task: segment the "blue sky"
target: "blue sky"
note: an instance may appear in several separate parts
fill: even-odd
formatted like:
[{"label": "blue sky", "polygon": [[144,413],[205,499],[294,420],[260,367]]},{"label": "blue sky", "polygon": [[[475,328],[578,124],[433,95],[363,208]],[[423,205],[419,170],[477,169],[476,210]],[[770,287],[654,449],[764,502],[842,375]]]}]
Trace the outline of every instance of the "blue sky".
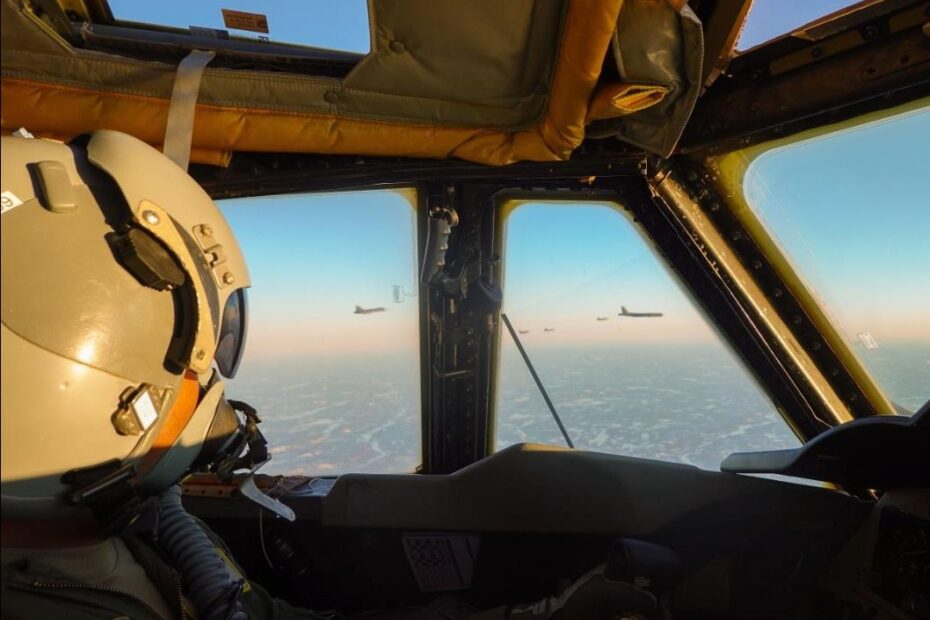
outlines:
[{"label": "blue sky", "polygon": [[[505,258],[505,310],[517,329],[530,330],[523,338],[530,346],[556,346],[583,344],[614,344],[638,342],[682,342],[705,341],[713,335],[669,273],[617,205],[553,202],[524,204],[518,207],[507,220]],[[622,305],[631,311],[659,311],[666,315],[660,319],[634,319],[617,317]],[[545,328],[555,328],[554,332],[544,332]]]},{"label": "blue sky", "polygon": [[755,0],[737,44],[737,50],[746,50],[770,39],[792,31],[797,28],[840,9],[856,4],[856,0]]},{"label": "blue sky", "polygon": [[[387,351],[417,348],[417,298],[401,295],[401,303],[394,302],[393,287],[398,285],[404,293],[416,295],[415,214],[410,195],[395,191],[363,191],[229,200],[219,202],[239,241],[249,265],[253,284],[248,295],[251,313],[247,357],[254,359]],[[355,306],[387,308],[385,312],[366,315],[354,315]]]},{"label": "blue sky", "polygon": [[927,155],[930,142],[930,107],[767,152],[754,161],[745,175],[744,189],[752,207],[759,214],[851,340],[860,332],[869,331],[876,337],[888,339],[918,339],[930,343],[930,166]]},{"label": "blue sky", "polygon": [[[305,44],[324,48],[366,53],[370,50],[367,5],[366,0],[185,0],[165,0],[156,2],[135,0],[108,0],[115,18],[185,28],[192,26],[225,29],[221,12],[222,8],[265,14],[268,20],[270,39],[281,42]],[[255,37],[257,33],[231,31],[240,36]]]}]

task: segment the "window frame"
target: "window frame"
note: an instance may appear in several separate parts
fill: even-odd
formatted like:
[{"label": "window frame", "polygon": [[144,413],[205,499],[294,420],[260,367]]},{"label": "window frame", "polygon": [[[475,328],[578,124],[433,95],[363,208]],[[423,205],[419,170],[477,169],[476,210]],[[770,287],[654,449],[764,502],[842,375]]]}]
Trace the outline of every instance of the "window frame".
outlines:
[{"label": "window frame", "polygon": [[915,110],[930,108],[930,97],[924,97],[893,107],[868,113],[836,123],[819,126],[778,139],[706,157],[703,164],[716,180],[716,187],[728,197],[731,212],[759,244],[763,252],[797,299],[801,307],[829,348],[834,351],[845,372],[858,385],[862,387],[863,394],[877,414],[893,415],[897,408],[843,336],[841,331],[822,306],[792,262],[769,233],[762,221],[756,214],[744,194],[745,175],[753,162],[765,153],[810,140],[830,135],[863,125],[895,117]]},{"label": "window frame", "polygon": [[[423,184],[407,182],[370,185],[348,185],[336,188],[320,189],[307,189],[283,192],[258,193],[250,195],[240,195],[231,197],[213,196],[217,206],[228,221],[223,201],[238,201],[262,198],[298,198],[302,196],[319,196],[355,193],[395,193],[405,201],[411,210],[411,216],[414,226],[412,231],[414,247],[410,249],[415,259],[414,270],[418,275],[425,244],[425,224],[428,210],[426,188]],[[427,365],[428,361],[424,354],[428,347],[424,340],[426,332],[423,328],[426,304],[424,287],[416,288],[416,331],[418,342],[416,347],[417,365],[416,380],[418,384],[419,401],[412,407],[420,413],[420,426],[416,432],[420,441],[419,450],[419,463],[415,465],[412,471],[387,473],[398,475],[421,473],[429,448],[427,444],[428,436],[420,433],[427,417],[429,401],[425,396],[429,391]],[[319,477],[357,473],[353,470],[334,472],[327,472],[313,475]],[[249,321],[255,320],[250,308]]]},{"label": "window frame", "polygon": [[[791,429],[803,443],[832,426],[857,416],[859,412],[837,411],[833,407],[842,400],[815,358],[810,358],[805,342],[799,340],[778,312],[778,324],[771,323],[771,283],[756,282],[754,271],[745,267],[744,258],[733,251],[731,238],[719,234],[713,222],[705,221],[698,227],[681,219],[681,211],[728,213],[738,207],[720,195],[702,194],[707,188],[694,189],[694,197],[680,187],[678,192],[682,204],[674,205],[675,199],[664,195],[659,186],[670,181],[687,185],[695,175],[677,169],[683,162],[678,160],[667,164],[667,169],[646,169],[647,185],[632,179],[620,179],[612,190],[569,192],[504,190],[495,195],[495,223],[494,252],[501,258],[494,270],[495,281],[501,282],[504,276],[504,263],[506,219],[518,203],[556,201],[615,203],[653,250],[660,262],[676,280],[711,326],[733,351]],[[498,392],[500,339],[502,331],[499,322],[494,334],[488,414],[488,454],[493,446]],[[716,259],[727,254],[744,273],[736,277],[728,268],[721,268]],[[734,283],[741,278],[750,281],[754,288],[749,294]],[[825,403],[814,401],[817,394],[833,399]],[[717,233],[717,240],[708,239],[707,233],[712,230]],[[802,355],[801,363],[791,357],[791,352]],[[741,238],[748,241],[748,234],[743,230]]]},{"label": "window frame", "polygon": [[[180,58],[189,51],[207,49],[217,51],[219,58],[212,65],[221,66],[226,62],[271,65],[285,74],[343,77],[371,52],[361,53],[272,40],[262,41],[239,35],[227,28],[227,38],[215,37],[168,25],[128,20],[115,17],[107,0],[88,0],[68,8],[67,14],[58,3],[47,4],[48,19],[56,33],[74,49],[99,49],[119,55],[137,57],[140,44],[151,53],[162,54],[169,58]],[[83,34],[74,25],[79,20],[87,25]]]},{"label": "window frame", "polygon": [[[601,206],[613,210],[631,227],[646,246],[659,266],[667,273],[681,292],[691,303],[694,308],[747,375],[763,397],[767,399],[791,431],[802,442],[806,439],[780,405],[763,377],[749,364],[740,347],[731,340],[707,311],[707,306],[699,297],[696,289],[691,288],[680,272],[670,264],[663,253],[662,246],[643,225],[633,208],[621,202],[621,194],[605,194],[598,198],[592,197],[592,192],[573,194],[565,192],[507,192],[498,195],[495,205],[495,253],[500,259],[496,266],[495,279],[501,286],[506,301],[506,254],[508,218],[523,206],[544,204],[563,205],[570,209],[571,205],[588,206]],[[491,376],[492,384],[489,400],[488,443],[490,455],[496,446],[497,409],[500,375],[500,359],[501,339],[510,338],[504,329],[497,329],[493,345]]]}]

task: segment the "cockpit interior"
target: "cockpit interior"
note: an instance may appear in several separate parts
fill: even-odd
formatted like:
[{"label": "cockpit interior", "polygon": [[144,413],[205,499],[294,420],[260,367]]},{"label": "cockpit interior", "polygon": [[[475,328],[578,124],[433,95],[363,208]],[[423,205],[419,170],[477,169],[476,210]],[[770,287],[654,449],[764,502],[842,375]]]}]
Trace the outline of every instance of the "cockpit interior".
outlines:
[{"label": "cockpit interior", "polygon": [[[249,200],[335,196],[383,191],[406,198],[413,283],[384,279],[381,296],[355,297],[338,320],[391,332],[410,343],[413,384],[408,438],[397,440],[417,463],[405,471],[367,453],[364,472],[318,459],[291,473],[252,460],[246,471],[203,467],[183,480],[183,506],[224,540],[250,580],[296,606],[350,615],[451,620],[558,596],[594,567],[655,601],[650,609],[632,608],[624,618],[883,619],[930,618],[930,314],[930,283],[918,243],[887,235],[879,221],[900,216],[902,234],[929,238],[926,193],[903,212],[897,199],[874,207],[874,219],[846,223],[869,236],[870,249],[897,259],[879,275],[842,276],[862,288],[884,277],[907,293],[862,293],[891,318],[859,328],[843,323],[856,310],[826,299],[819,276],[860,252],[853,239],[819,262],[831,266],[814,273],[788,239],[810,217],[841,247],[846,234],[817,204],[777,221],[761,211],[759,196],[773,196],[806,168],[814,179],[793,192],[823,197],[844,188],[830,180],[819,186],[812,166],[843,169],[841,150],[764,177],[771,154],[908,118],[921,142],[930,128],[930,2],[919,0],[840,2],[757,42],[752,18],[812,9],[763,0],[370,0],[366,5],[367,53],[275,38],[284,18],[223,6],[224,26],[121,16],[126,3],[102,0],[2,0],[2,133],[67,141],[103,128],[132,135],[170,155],[232,218]],[[657,431],[639,426],[613,449],[610,437],[635,427],[623,414],[587,436],[575,426],[595,400],[636,409],[666,390],[662,408],[689,411],[703,378],[683,388],[666,379],[632,387],[614,400],[592,390],[567,400],[559,396],[597,368],[609,387],[652,358],[627,348],[624,371],[596,361],[597,352],[565,356],[550,344],[580,334],[590,343],[651,333],[664,342],[676,334],[676,307],[601,284],[564,285],[558,301],[539,293],[573,277],[566,268],[520,279],[516,234],[536,235],[533,261],[555,253],[558,236],[572,234],[571,214],[553,224],[549,246],[539,224],[518,224],[533,205],[598,204],[630,226],[656,270],[669,277],[773,414],[764,431],[790,440],[738,444],[701,462],[666,458],[679,444],[647,445]],[[260,253],[263,235],[283,234],[270,267],[252,267],[250,349],[300,339],[272,330],[288,297],[267,301],[268,327],[257,326],[263,282],[281,280],[323,305],[347,283],[378,271],[377,232],[362,234],[363,217],[306,236],[269,205],[269,225],[244,252],[251,262]],[[376,434],[394,401],[364,396],[373,431],[340,426],[338,389],[326,387],[329,401],[307,403],[249,450],[271,463],[315,451],[344,435]],[[892,173],[900,164],[907,173],[869,180],[870,187],[901,185],[920,195],[928,179],[927,153],[873,143]],[[740,400],[707,377],[715,406],[728,412],[725,436],[741,437]],[[892,356],[906,322],[917,348],[898,371],[870,365],[868,354]],[[612,304],[588,308],[584,325],[559,318],[560,303],[593,292]],[[287,309],[315,323],[311,345],[344,332],[308,304]],[[514,414],[527,398],[536,404],[547,433],[532,434]],[[381,379],[360,365],[340,383],[347,395]],[[274,429],[276,410],[252,401],[251,427]],[[328,435],[288,435],[303,413]],[[359,330],[357,355],[373,355],[378,345]],[[518,370],[527,396],[507,400]],[[325,248],[297,267],[301,245]],[[392,325],[402,306],[410,315],[409,332]],[[372,257],[356,267],[341,252]],[[289,373],[316,373],[294,360]],[[718,412],[709,406],[702,419],[711,427]],[[310,272],[333,276],[310,286]],[[248,347],[239,375],[249,373]],[[847,170],[850,185],[865,173]],[[610,270],[588,262],[590,274]],[[594,230],[578,236],[597,244]]]}]

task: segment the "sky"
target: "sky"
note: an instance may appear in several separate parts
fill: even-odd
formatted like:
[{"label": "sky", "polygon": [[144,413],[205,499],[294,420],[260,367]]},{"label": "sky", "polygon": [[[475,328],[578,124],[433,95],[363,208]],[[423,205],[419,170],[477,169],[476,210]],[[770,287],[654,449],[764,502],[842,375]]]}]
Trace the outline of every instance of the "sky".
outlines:
[{"label": "sky", "polygon": [[851,341],[861,332],[869,332],[878,339],[910,339],[930,343],[930,161],[927,155],[930,142],[930,107],[767,152],[752,163],[744,178],[744,190],[750,204],[782,246]]},{"label": "sky", "polygon": [[[701,317],[618,205],[605,204],[552,202],[521,204],[507,219],[505,255],[505,311],[516,328],[530,331],[521,338],[533,347],[598,344],[677,342],[702,342],[714,337]],[[663,312],[663,318],[640,318],[618,317],[622,305],[632,312]]]},{"label": "sky", "polygon": [[[134,0],[109,0],[111,10],[117,19],[157,24],[182,28],[191,26],[225,29],[221,8],[264,14],[267,18],[270,40],[362,53],[370,52],[367,6],[366,0],[184,0],[161,0],[157,2]],[[257,33],[230,30],[238,36],[257,37]]]},{"label": "sky", "polygon": [[766,41],[786,33],[833,12],[858,3],[854,0],[755,0],[736,46],[738,50],[746,50]]}]

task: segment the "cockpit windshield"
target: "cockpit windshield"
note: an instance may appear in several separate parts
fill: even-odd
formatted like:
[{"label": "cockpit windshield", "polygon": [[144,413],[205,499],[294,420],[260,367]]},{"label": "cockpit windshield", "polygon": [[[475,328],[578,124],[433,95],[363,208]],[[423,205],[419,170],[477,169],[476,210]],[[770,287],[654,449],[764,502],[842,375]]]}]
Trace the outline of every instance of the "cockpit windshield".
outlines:
[{"label": "cockpit windshield", "polygon": [[930,138],[930,107],[925,99],[922,105],[825,133],[821,131],[788,142],[766,145],[727,156],[727,163],[746,169],[741,182],[746,201],[774,237],[825,308],[847,342],[901,413],[914,412],[930,398],[930,193],[926,151]]},{"label": "cockpit windshield", "polygon": [[[504,249],[504,309],[576,448],[691,464],[714,471],[730,452],[794,448],[799,442],[763,391],[758,386],[616,204],[584,202],[553,202],[520,204],[507,216]],[[496,414],[496,449],[520,442],[566,443],[528,369],[508,333],[502,333]]]},{"label": "cockpit windshield", "polygon": [[754,0],[745,21],[736,46],[738,51],[744,51],[765,43],[776,37],[790,32],[835,12],[851,7],[874,3],[874,0],[857,1],[853,0]]},{"label": "cockpit windshield", "polygon": [[192,33],[210,33],[214,36],[234,36],[285,44],[366,54],[370,49],[367,6],[365,0],[342,0],[338,2],[314,1],[294,2],[241,0],[231,4],[223,0],[199,0],[195,2],[138,2],[131,0],[109,0],[108,4],[116,23],[121,25],[146,24],[177,29],[190,29]]}]

